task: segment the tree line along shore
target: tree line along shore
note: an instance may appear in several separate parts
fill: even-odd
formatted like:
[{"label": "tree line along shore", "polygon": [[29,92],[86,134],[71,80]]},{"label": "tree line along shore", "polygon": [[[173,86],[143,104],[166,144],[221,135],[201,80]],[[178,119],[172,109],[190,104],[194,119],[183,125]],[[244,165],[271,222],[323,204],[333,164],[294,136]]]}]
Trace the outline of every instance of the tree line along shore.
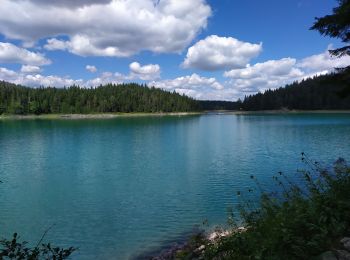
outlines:
[{"label": "tree line along shore", "polygon": [[[113,113],[124,114],[156,113],[161,114],[185,112],[189,113],[216,110],[243,111],[279,111],[310,110],[350,110],[350,68],[340,71],[295,82],[284,87],[247,96],[242,100],[234,101],[199,101],[184,95],[134,83],[114,85],[110,84],[93,88],[84,88],[77,86],[65,88],[46,87],[32,88],[0,81],[0,116],[9,115],[51,115],[74,114],[79,115],[102,114],[94,117],[111,117]],[[70,116],[74,118],[83,116]]]}]

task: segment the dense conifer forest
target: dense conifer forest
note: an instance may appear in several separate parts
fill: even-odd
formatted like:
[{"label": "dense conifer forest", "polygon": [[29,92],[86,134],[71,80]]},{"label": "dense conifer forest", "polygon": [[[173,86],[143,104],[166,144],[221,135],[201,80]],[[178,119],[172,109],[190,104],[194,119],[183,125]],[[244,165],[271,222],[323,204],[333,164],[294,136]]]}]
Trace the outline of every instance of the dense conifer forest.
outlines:
[{"label": "dense conifer forest", "polygon": [[337,73],[314,77],[273,90],[268,90],[263,93],[259,93],[251,96],[247,96],[242,103],[237,105],[242,109],[250,111],[287,109],[306,110],[325,110],[346,109],[350,109],[350,67]]},{"label": "dense conifer forest", "polygon": [[204,100],[200,100],[202,101],[198,101],[200,105],[201,110],[213,111],[214,110],[237,110],[240,108],[240,104],[239,102],[225,101],[218,101]]},{"label": "dense conifer forest", "polygon": [[120,112],[175,112],[198,111],[200,108],[198,102],[193,99],[186,96],[140,85],[134,83],[117,85],[110,84],[94,88],[81,88],[77,86],[73,86],[68,88],[56,88],[52,87],[46,88],[31,88],[13,84],[2,81],[0,84],[0,114],[39,114],[72,113],[97,113]]},{"label": "dense conifer forest", "polygon": [[288,110],[331,110],[350,109],[350,67],[339,72],[315,77],[296,82],[286,86],[245,97],[243,101],[232,102],[228,101],[198,101],[186,96],[173,92],[173,93],[152,87],[152,88],[134,83],[117,85],[110,84],[93,88],[83,88],[76,86],[65,88],[31,88],[0,81],[0,114],[40,114],[79,113],[86,114],[91,113],[128,112],[182,112],[212,110],[243,110],[250,111],[287,109]]}]

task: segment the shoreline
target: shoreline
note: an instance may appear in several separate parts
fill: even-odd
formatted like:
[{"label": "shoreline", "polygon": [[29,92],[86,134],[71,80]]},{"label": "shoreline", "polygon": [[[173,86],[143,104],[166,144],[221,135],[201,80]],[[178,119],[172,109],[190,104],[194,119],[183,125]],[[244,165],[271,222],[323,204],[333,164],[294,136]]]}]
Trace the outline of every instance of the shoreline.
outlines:
[{"label": "shoreline", "polygon": [[263,110],[249,111],[245,111],[241,110],[239,111],[212,111],[214,112],[241,115],[246,115],[259,114],[263,115],[276,114],[350,114],[350,110]]},{"label": "shoreline", "polygon": [[201,256],[208,245],[214,245],[220,241],[220,239],[224,238],[231,235],[235,233],[240,233],[244,232],[248,229],[242,226],[241,226],[236,228],[228,228],[216,227],[215,229],[207,230],[197,230],[197,232],[192,232],[192,235],[182,239],[174,242],[158,250],[141,255],[136,258],[137,259],[164,260],[163,259],[176,259],[177,255],[185,252],[193,254],[197,256]]},{"label": "shoreline", "polygon": [[95,119],[113,119],[117,118],[138,117],[151,117],[174,116],[184,116],[205,115],[209,114],[230,115],[263,115],[286,114],[350,114],[350,110],[272,110],[250,111],[242,111],[220,110],[215,110],[211,111],[189,112],[173,112],[147,113],[139,112],[123,113],[125,112],[117,113],[107,113],[85,114],[50,114],[32,115],[34,114],[26,115],[12,115],[10,114],[0,115],[0,120],[31,120],[35,119],[48,120],[72,120]]},{"label": "shoreline", "polygon": [[117,118],[138,117],[149,117],[176,116],[188,116],[204,114],[201,112],[180,112],[158,113],[141,113],[135,112],[137,113],[107,113],[85,114],[52,114],[30,115],[0,115],[0,120],[31,120],[35,119],[48,120],[70,120],[91,119],[113,119]]}]

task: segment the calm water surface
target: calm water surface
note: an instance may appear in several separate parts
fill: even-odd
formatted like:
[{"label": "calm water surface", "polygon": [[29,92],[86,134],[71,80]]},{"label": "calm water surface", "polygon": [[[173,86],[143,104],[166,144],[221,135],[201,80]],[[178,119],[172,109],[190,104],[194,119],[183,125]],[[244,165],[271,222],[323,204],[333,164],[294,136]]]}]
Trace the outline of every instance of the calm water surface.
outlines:
[{"label": "calm water surface", "polygon": [[124,118],[109,120],[40,120],[0,121],[0,178],[3,182],[0,186],[0,237],[9,237],[15,231],[20,233],[23,239],[37,242],[45,230],[55,223],[45,239],[61,246],[76,246],[81,249],[74,255],[73,259],[132,259],[145,252],[157,249],[167,241],[174,241],[207,218],[210,224],[225,223],[227,208],[235,203],[235,193],[253,185],[249,177],[253,173],[266,188],[272,185],[271,176],[280,170],[294,174],[296,169],[304,167],[300,161],[300,153],[305,152],[312,158],[331,164],[339,155],[350,161],[350,114],[251,115],[224,115]]}]

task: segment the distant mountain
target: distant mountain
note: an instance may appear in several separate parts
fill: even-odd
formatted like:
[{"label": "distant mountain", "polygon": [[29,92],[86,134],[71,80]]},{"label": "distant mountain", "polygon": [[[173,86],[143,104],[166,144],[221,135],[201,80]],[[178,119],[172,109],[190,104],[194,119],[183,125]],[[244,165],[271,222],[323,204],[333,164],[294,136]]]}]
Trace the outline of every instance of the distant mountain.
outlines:
[{"label": "distant mountain", "polygon": [[281,109],[312,110],[331,110],[350,109],[350,66],[346,69],[340,70],[339,72],[311,78],[298,82],[273,90],[268,90],[263,93],[260,93],[245,97],[244,101],[239,104],[240,108],[244,110],[277,110]]}]

